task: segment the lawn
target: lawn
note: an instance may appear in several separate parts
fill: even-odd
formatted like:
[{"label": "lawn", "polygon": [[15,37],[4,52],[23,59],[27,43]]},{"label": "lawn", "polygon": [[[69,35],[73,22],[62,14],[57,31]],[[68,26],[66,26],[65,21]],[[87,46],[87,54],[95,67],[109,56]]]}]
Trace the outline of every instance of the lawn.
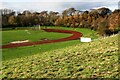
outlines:
[{"label": "lawn", "polygon": [[[54,43],[39,45],[31,46],[19,47],[6,49],[2,49],[2,60],[8,60],[12,59],[19,58],[32,55],[35,54],[43,54],[43,52],[45,52],[58,49],[63,48],[70,46],[76,45],[78,44],[82,44],[79,39],[78,40],[66,41],[67,42]],[[61,33],[50,33],[39,31],[30,31],[35,35],[29,36],[28,35],[24,30],[18,30],[18,32],[21,32],[19,33],[18,34],[16,30],[14,31],[13,29],[13,32],[11,30],[10,33],[4,34],[4,30],[3,33],[3,40],[4,38],[3,43],[11,42],[10,41],[10,40],[12,41],[14,39],[19,40],[19,39],[23,40],[24,39],[28,39],[32,41],[39,40],[41,38],[46,38],[53,39],[65,37],[70,35],[71,34],[66,34],[62,35]],[[59,29],[73,30],[83,33],[83,36],[88,37],[88,36],[92,38],[92,39],[96,39],[98,36],[97,37],[96,32],[89,29],[81,28],[71,28],[57,27],[53,27],[52,28]],[[12,33],[15,36],[11,36]],[[9,37],[5,37],[4,35],[8,36]],[[50,27],[47,28],[51,28],[51,27]],[[16,34],[13,33],[15,33],[16,31]],[[42,33],[47,33],[45,34]],[[24,35],[25,34],[27,35]]]},{"label": "lawn", "polygon": [[35,41],[42,41],[40,40],[47,38],[45,39],[51,40],[58,39],[66,37],[71,36],[71,34],[57,33],[50,32],[46,32],[42,30],[9,30],[7,31],[2,31],[2,44],[7,44],[14,41],[29,40],[30,42]]},{"label": "lawn", "polygon": [[[72,43],[71,46],[68,47],[55,50],[53,50],[45,52],[39,52],[38,50],[38,54],[33,55],[20,58],[13,59],[5,61],[3,61],[2,72],[3,72],[2,75],[3,78],[105,78],[107,79],[112,78],[111,80],[114,78],[118,78],[119,77],[118,62],[118,35],[114,35],[114,36],[109,37],[95,40],[89,43],[79,43],[76,41],[77,40],[68,42],[66,43]],[[59,47],[58,45],[55,45],[59,43],[56,43],[53,45]],[[62,45],[65,45],[66,42],[65,42],[63,42]],[[25,52],[29,54],[31,53],[27,52]],[[61,43],[58,44],[61,46]],[[28,49],[30,48],[26,48],[26,50]]]}]

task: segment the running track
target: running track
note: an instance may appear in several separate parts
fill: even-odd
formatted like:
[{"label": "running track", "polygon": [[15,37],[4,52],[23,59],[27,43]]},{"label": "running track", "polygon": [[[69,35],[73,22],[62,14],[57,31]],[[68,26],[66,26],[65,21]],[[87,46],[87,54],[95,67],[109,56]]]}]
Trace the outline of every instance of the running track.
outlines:
[{"label": "running track", "polygon": [[65,30],[51,29],[42,29],[47,32],[51,32],[62,33],[71,34],[73,35],[65,38],[64,38],[53,40],[40,41],[32,42],[19,43],[11,44],[4,45],[0,46],[0,48],[11,48],[23,46],[29,46],[34,45],[45,44],[50,43],[61,42],[66,41],[79,39],[82,35],[82,33],[74,31],[69,30]]}]

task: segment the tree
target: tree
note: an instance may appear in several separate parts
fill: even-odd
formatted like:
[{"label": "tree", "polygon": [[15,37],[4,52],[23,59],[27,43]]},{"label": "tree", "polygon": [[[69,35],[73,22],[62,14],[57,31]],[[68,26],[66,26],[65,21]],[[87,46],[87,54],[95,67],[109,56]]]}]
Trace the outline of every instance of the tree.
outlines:
[{"label": "tree", "polygon": [[8,23],[12,26],[14,26],[16,23],[15,17],[14,16],[10,16],[8,19]]},{"label": "tree", "polygon": [[55,23],[54,22],[58,19],[59,15],[58,17],[59,12],[55,12],[51,11],[49,13],[49,18],[48,18],[50,23],[52,24],[50,25],[55,25]]},{"label": "tree", "polygon": [[97,10],[100,15],[100,16],[105,17],[107,15],[112,13],[112,11],[110,9],[103,7],[98,9]]},{"label": "tree", "polygon": [[29,10],[25,10],[25,12],[24,10],[22,14],[26,16],[30,15],[31,13]]},{"label": "tree", "polygon": [[72,16],[75,12],[76,10],[74,8],[71,8],[64,10],[62,13],[63,16]]},{"label": "tree", "polygon": [[105,36],[107,34],[105,32],[108,28],[108,23],[105,21],[101,22],[98,24],[98,31],[100,35]]},{"label": "tree", "polygon": [[87,20],[88,16],[89,11],[88,13],[88,11],[84,11],[82,15],[82,19]]}]

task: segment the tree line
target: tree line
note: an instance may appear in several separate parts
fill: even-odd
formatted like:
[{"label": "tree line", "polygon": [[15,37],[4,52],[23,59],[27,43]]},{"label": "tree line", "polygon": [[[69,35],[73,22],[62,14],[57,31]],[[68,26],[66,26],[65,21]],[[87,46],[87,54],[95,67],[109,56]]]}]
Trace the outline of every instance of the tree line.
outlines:
[{"label": "tree line", "polygon": [[80,28],[87,28],[98,31],[101,35],[103,35],[107,33],[109,34],[110,33],[116,32],[116,30],[119,31],[120,27],[120,18],[119,20],[120,14],[120,9],[117,9],[112,12],[109,8],[101,7],[103,8],[96,9],[92,9],[88,11],[83,11],[77,10],[74,8],[69,8],[65,10],[64,9],[61,13],[52,11],[48,12],[49,11],[33,12],[26,10],[21,13],[17,13],[17,15],[16,16],[16,12],[12,10],[0,10],[0,11],[2,15],[2,28],[13,27],[11,28],[20,27],[24,27],[37,25],[46,26],[61,26],[65,27]]}]

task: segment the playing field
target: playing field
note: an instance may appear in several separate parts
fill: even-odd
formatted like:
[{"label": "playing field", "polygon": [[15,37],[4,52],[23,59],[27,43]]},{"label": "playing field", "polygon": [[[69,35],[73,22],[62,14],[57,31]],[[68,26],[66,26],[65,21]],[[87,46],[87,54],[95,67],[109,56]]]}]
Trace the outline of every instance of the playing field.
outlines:
[{"label": "playing field", "polygon": [[[2,49],[2,59],[4,60],[8,60],[12,59],[17,58],[28,56],[35,54],[42,54],[44,52],[49,52],[49,51],[61,48],[66,48],[64,47],[72,46],[77,44],[81,44],[80,40],[78,39],[76,40],[68,41],[55,43],[45,44],[39,45],[27,46],[12,48]],[[14,41],[23,40],[28,40],[32,42],[33,41],[40,41],[44,39],[52,40],[57,39],[63,38],[66,37],[71,36],[71,34],[57,33],[50,32],[46,32],[42,30],[41,31],[39,30],[33,31],[35,30],[10,30],[6,31],[2,31],[2,42],[3,44],[7,44]],[[89,29],[81,28],[68,28],[58,27],[60,28],[56,27],[52,27],[52,28],[57,29],[70,30],[77,31],[83,33],[83,36],[87,37],[91,37],[93,39],[97,38],[98,36],[97,37],[96,32]]]},{"label": "playing field", "polygon": [[48,40],[52,40],[66,37],[71,36],[71,34],[57,33],[50,32],[46,32],[42,30],[9,30],[7,31],[3,31],[2,34],[3,38],[2,36],[2,44],[7,44],[14,41],[18,41],[29,40],[30,42],[35,41],[41,41],[47,39]]}]

